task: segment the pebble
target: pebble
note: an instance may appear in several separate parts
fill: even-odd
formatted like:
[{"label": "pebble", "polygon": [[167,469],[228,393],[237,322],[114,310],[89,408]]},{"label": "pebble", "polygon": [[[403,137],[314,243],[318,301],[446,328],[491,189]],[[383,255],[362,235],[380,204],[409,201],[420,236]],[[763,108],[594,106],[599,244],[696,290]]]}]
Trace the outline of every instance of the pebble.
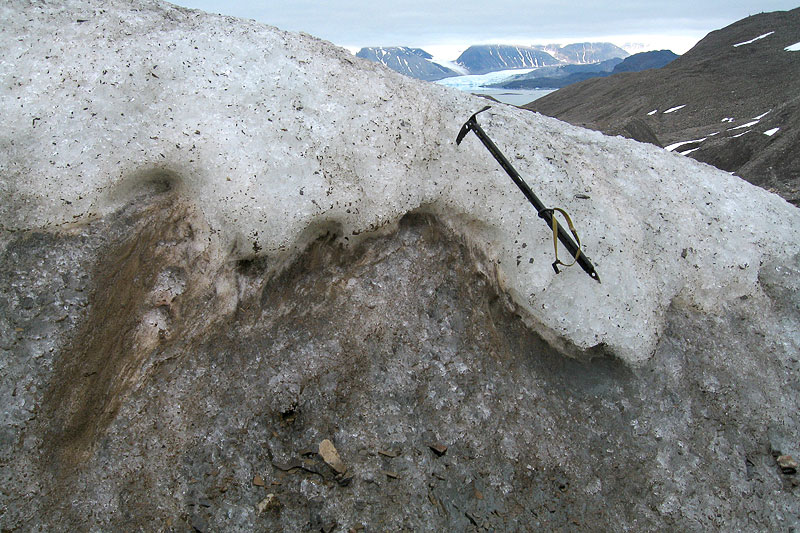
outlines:
[{"label": "pebble", "polygon": [[448,448],[444,445],[440,443],[432,443],[434,444],[429,444],[429,448],[438,456],[443,456],[446,452]]},{"label": "pebble", "polygon": [[281,506],[280,502],[275,494],[270,493],[260,502],[256,506],[258,513],[262,513],[268,510],[278,510]]},{"label": "pebble", "polygon": [[208,525],[204,517],[198,514],[193,514],[191,517],[191,525],[194,530],[201,533],[205,533],[208,529]]},{"label": "pebble", "polygon": [[780,467],[783,474],[787,475],[791,475],[796,474],[798,467],[798,463],[792,456],[788,455],[782,455],[777,458],[777,462]]},{"label": "pebble", "polygon": [[331,441],[325,438],[319,445],[319,454],[327,464],[339,474],[343,474],[347,469],[343,463],[335,447]]}]

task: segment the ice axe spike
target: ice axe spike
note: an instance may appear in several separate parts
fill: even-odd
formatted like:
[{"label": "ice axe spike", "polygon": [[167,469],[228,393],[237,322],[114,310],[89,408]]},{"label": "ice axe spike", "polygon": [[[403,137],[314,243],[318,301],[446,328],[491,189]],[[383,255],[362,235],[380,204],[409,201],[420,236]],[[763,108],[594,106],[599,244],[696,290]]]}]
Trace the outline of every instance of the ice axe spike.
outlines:
[{"label": "ice axe spike", "polygon": [[[491,108],[491,106],[486,106],[471,116],[462,127],[456,139],[456,143],[458,146],[469,132],[473,131],[534,207],[537,211],[539,217],[543,219],[553,230],[558,239],[587,274],[600,283],[600,278],[588,257],[581,251],[580,246],[561,225],[556,222],[554,210],[564,213],[561,209],[547,209],[499,149],[479,125],[477,121],[477,115]],[[558,260],[556,248],[556,260],[553,264],[554,270],[559,273],[558,264],[564,265]],[[567,219],[571,230],[577,240],[577,235],[568,218]]]}]

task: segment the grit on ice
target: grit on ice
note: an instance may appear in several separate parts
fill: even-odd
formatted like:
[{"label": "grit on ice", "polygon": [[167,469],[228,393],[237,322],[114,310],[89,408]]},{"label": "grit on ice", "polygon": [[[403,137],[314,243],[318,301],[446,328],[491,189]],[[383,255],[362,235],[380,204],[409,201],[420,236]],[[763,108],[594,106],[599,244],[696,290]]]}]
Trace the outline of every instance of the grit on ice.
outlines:
[{"label": "grit on ice", "polygon": [[[467,118],[485,105],[485,101],[441,85],[421,83],[366,61],[355,60],[348,51],[305,35],[282,32],[247,20],[231,25],[211,16],[182,15],[182,34],[161,29],[157,10],[133,10],[124,25],[106,19],[110,14],[98,11],[91,24],[102,24],[107,33],[93,32],[90,24],[76,24],[68,9],[51,20],[25,17],[25,33],[54,34],[53,40],[18,40],[20,30],[0,33],[0,47],[11,60],[0,63],[0,97],[15,104],[4,107],[4,132],[0,137],[0,165],[6,178],[0,184],[0,219],[7,230],[54,229],[116,212],[157,178],[170,181],[183,201],[197,209],[208,223],[208,254],[223,262],[259,256],[278,266],[294,259],[321,234],[334,227],[346,245],[391,229],[410,211],[433,215],[493,263],[500,285],[545,337],[582,351],[602,344],[627,363],[638,364],[651,358],[665,325],[666,310],[677,297],[699,309],[717,309],[727,300],[757,293],[760,264],[800,252],[800,214],[779,197],[718,170],[654,146],[606,136],[524,110],[498,105],[479,117],[483,127],[546,204],[569,211],[603,282],[595,283],[576,267],[556,275],[550,267],[553,240],[536,213],[473,135],[457,147],[454,138]],[[53,56],[71,58],[69,77],[52,67]],[[116,49],[106,45],[116,40],[132,44]]]}]

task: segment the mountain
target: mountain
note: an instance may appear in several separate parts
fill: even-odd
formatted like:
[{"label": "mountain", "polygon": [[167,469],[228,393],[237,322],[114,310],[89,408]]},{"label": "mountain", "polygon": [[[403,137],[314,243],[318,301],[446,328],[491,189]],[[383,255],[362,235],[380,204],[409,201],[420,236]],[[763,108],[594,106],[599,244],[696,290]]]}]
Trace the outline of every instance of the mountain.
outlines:
[{"label": "mountain", "polygon": [[[628,53],[610,43],[579,43],[563,46],[552,45],[544,46],[480,45],[470,46],[455,62],[471,74],[483,74],[500,70],[531,68],[550,65],[575,64],[590,64],[604,62],[608,59],[628,57]],[[380,63],[399,73],[421,80],[434,81],[463,74],[432,61],[432,56],[422,49],[406,47],[367,47],[361,49],[356,55],[361,58]]]},{"label": "mountain", "polygon": [[544,67],[539,68],[527,73],[515,75],[509,78],[509,81],[513,81],[526,80],[540,78],[559,78],[566,77],[572,74],[587,72],[610,72],[624,60],[618,58],[614,58],[600,62],[587,64],[574,64]]},{"label": "mountain", "polygon": [[2,4],[0,82],[0,530],[7,531],[608,531],[787,531],[800,529],[800,501],[797,497],[800,322],[800,211],[777,196],[717,169],[628,139],[612,137],[510,106],[497,105],[475,118],[546,205],[567,210],[603,283],[576,267],[554,272],[552,232],[472,132],[457,146],[457,132],[487,101],[398,74],[315,37],[151,0],[17,0]]},{"label": "mountain", "polygon": [[397,72],[418,79],[428,81],[434,81],[448,77],[460,75],[460,73],[431,61],[433,57],[422,49],[405,47],[367,47],[360,50],[355,56],[380,63]]},{"label": "mountain", "polygon": [[596,63],[616,58],[625,58],[630,55],[627,51],[611,43],[605,42],[586,42],[582,43],[574,43],[563,46],[553,45],[538,46],[534,47],[547,52],[557,59],[565,63],[576,64],[583,64]]},{"label": "mountain", "polygon": [[505,81],[492,85],[490,87],[512,89],[559,89],[588,79],[605,77],[622,72],[635,72],[662,67],[679,56],[669,51],[663,51],[645,52],[626,57],[624,60],[619,58],[609,59],[598,63],[566,65],[562,66],[537,69],[532,72],[512,77]]},{"label": "mountain", "polygon": [[679,56],[670,51],[666,50],[635,54],[624,59],[616,58],[592,64],[577,64],[554,67],[544,67],[525,74],[514,76],[500,83],[490,85],[490,87],[512,89],[557,89],[589,79],[608,76],[621,72],[627,72],[640,71],[664,66]]},{"label": "mountain", "polygon": [[472,45],[457,58],[456,63],[467,69],[472,74],[483,74],[499,70],[532,68],[559,64],[560,62],[548,53],[530,46],[496,45]]},{"label": "mountain", "polygon": [[615,135],[620,134],[639,140],[652,142],[700,161],[709,163],[777,193],[796,205],[800,205],[800,137],[800,96],[797,91],[797,82],[800,78],[800,53],[791,50],[791,46],[800,41],[800,8],[789,11],[757,14],[710,33],[689,51],[663,68],[585,81],[552,93],[525,106],[529,109],[573,123]]},{"label": "mountain", "polygon": [[625,58],[622,62],[616,65],[612,71],[614,74],[622,72],[638,72],[653,69],[662,68],[679,57],[678,55],[669,50],[661,50],[659,51],[649,51],[635,54]]},{"label": "mountain", "polygon": [[490,87],[512,89],[558,88],[590,78],[610,74],[623,60],[619,58],[614,58],[597,63],[589,64],[574,64],[540,68],[525,74],[516,75],[501,82],[490,85]]}]

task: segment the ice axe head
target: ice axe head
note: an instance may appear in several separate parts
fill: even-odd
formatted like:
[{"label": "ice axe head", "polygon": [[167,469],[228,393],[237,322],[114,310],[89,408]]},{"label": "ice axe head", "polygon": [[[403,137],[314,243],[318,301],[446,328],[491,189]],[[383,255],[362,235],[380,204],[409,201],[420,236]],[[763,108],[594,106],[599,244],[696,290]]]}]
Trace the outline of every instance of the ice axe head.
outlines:
[{"label": "ice axe head", "polygon": [[456,144],[459,145],[470,130],[472,129],[473,125],[477,124],[476,116],[481,113],[491,108],[491,106],[486,106],[471,116],[465,123],[460,130],[456,140]]}]

